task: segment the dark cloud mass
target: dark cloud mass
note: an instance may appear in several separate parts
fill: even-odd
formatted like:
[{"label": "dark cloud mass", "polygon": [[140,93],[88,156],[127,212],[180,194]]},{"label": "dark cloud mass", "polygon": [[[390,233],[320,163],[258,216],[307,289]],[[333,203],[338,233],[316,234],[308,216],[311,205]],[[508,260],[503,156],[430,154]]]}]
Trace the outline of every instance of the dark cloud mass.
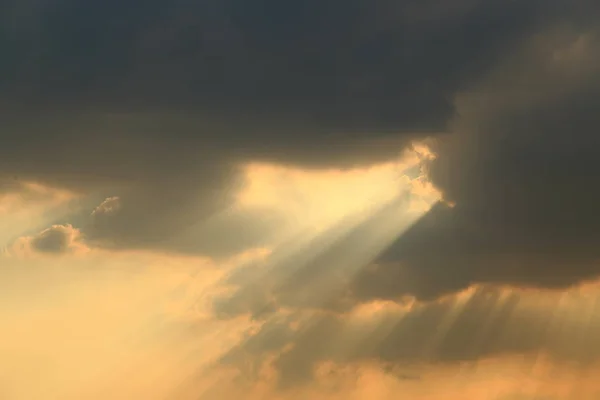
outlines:
[{"label": "dark cloud mass", "polygon": [[[600,165],[598,160],[600,116],[600,38],[597,30],[577,31],[564,29],[532,40],[511,60],[492,74],[481,87],[484,92],[467,92],[457,99],[459,115],[452,125],[453,134],[437,142],[439,157],[432,166],[431,177],[448,199],[456,203],[456,208],[436,207],[381,257],[378,272],[361,274],[356,284],[356,293],[362,298],[379,297],[390,298],[407,293],[430,297],[463,288],[474,282],[489,282],[552,287],[565,287],[597,276],[599,272],[600,219],[597,212],[600,196],[597,183],[600,179]],[[403,282],[395,285],[386,282]]]},{"label": "dark cloud mass", "polygon": [[[597,160],[600,95],[597,16],[599,3],[591,0],[459,1],[318,0],[296,1],[138,1],[130,0],[91,2],[72,0],[55,3],[43,1],[2,3],[0,37],[4,62],[0,63],[1,123],[0,170],[7,178],[32,179],[94,193],[102,199],[118,195],[122,207],[112,215],[95,215],[86,228],[86,237],[119,247],[161,247],[167,250],[223,254],[262,244],[254,238],[269,233],[278,222],[277,216],[224,214],[214,226],[203,222],[232,203],[233,189],[244,183],[237,166],[246,160],[265,160],[310,167],[359,165],[392,158],[413,139],[435,135],[438,158],[431,166],[431,179],[457,207],[437,207],[377,261],[378,267],[364,270],[349,290],[354,299],[397,298],[409,293],[427,299],[468,286],[471,282],[499,282],[562,287],[597,275],[600,221],[597,217],[599,166]],[[204,245],[172,239],[192,230]]]},{"label": "dark cloud mass", "polygon": [[316,122],[318,126],[362,131],[442,128],[451,111],[451,95],[474,74],[481,73],[535,27],[541,14],[552,14],[556,5],[538,1],[516,2],[479,2],[463,0],[452,8],[437,0],[418,3],[411,1],[298,1],[282,3],[271,0],[262,0],[250,3],[238,0],[217,1],[211,0],[192,4],[182,1],[114,1],[92,4],[71,0],[56,5],[43,1],[27,6],[15,3],[4,16],[4,34],[8,50],[3,83],[18,105],[33,98],[40,107],[66,106],[201,110],[236,118],[249,114],[263,115],[269,121],[296,117],[302,122]]}]

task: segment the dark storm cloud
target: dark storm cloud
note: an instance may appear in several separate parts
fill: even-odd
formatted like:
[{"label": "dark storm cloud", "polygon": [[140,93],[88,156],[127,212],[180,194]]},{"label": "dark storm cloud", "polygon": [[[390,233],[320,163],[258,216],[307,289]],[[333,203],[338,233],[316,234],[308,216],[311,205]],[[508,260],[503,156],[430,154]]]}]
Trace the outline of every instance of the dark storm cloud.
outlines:
[{"label": "dark storm cloud", "polygon": [[240,0],[190,2],[180,1],[108,1],[94,4],[70,0],[59,4],[40,1],[24,5],[16,3],[4,14],[3,36],[7,51],[2,82],[4,91],[13,95],[16,106],[32,100],[40,107],[78,106],[132,108],[203,110],[230,118],[250,114],[263,114],[270,121],[292,117],[336,130],[373,131],[441,128],[452,111],[450,97],[468,79],[491,65],[546,16],[555,12],[556,4],[538,1],[517,2],[461,0],[452,8],[437,0],[422,2],[406,1],[314,0],[286,2],[263,0],[250,3]]},{"label": "dark storm cloud", "polygon": [[474,90],[458,97],[457,103],[460,116],[453,122],[453,134],[440,139],[436,150],[440,156],[431,164],[431,179],[457,207],[437,206],[378,260],[379,267],[360,274],[353,288],[358,298],[395,298],[406,293],[428,298],[463,288],[474,282],[506,283],[531,286],[566,287],[597,276],[600,272],[600,219],[597,206],[600,202],[600,135],[600,38],[598,30],[561,29],[535,38]]},{"label": "dark storm cloud", "polygon": [[[453,8],[436,9],[442,2],[431,1],[425,6],[410,2],[315,1],[291,2],[226,0],[191,3],[180,1],[119,1],[87,2],[73,0],[57,3],[42,1],[5,3],[0,34],[4,54],[0,79],[3,108],[0,154],[0,171],[7,175],[100,192],[106,197],[118,195],[124,204],[120,214],[89,235],[106,238],[118,245],[156,246],[232,203],[229,193],[242,181],[234,163],[252,158],[308,165],[353,165],[396,156],[409,139],[440,130],[452,113],[451,95],[491,65],[538,25],[541,2],[511,3],[466,1]],[[236,219],[230,226],[251,223]],[[244,238],[238,247],[252,244]]]},{"label": "dark storm cloud", "polygon": [[[410,1],[299,1],[282,3],[270,0],[249,3],[235,0],[190,3],[181,1],[112,1],[91,3],[72,0],[53,5],[46,1],[14,2],[3,15],[2,41],[6,44],[0,81],[5,107],[14,118],[3,118],[2,171],[53,174],[57,168],[64,175],[91,175],[95,177],[147,179],[156,175],[178,176],[182,169],[215,170],[207,157],[259,158],[314,164],[351,164],[395,156],[399,149],[386,144],[372,147],[370,140],[404,132],[407,138],[441,130],[452,113],[452,95],[496,62],[528,34],[552,17],[555,7],[544,2],[463,1],[451,8],[436,0],[420,4]],[[395,145],[403,146],[402,136]]]},{"label": "dark storm cloud", "polygon": [[[0,33],[4,62],[0,63],[0,85],[2,104],[0,170],[5,176],[39,180],[97,193],[100,198],[120,196],[123,208],[96,232],[88,232],[117,245],[177,248],[170,239],[232,203],[231,192],[244,182],[235,166],[241,161],[258,159],[310,166],[351,165],[392,158],[409,140],[444,130],[459,107],[460,120],[475,121],[481,131],[492,129],[545,133],[544,115],[566,121],[593,119],[591,102],[566,100],[580,114],[570,115],[556,103],[552,110],[534,105],[513,121],[495,117],[497,110],[467,110],[453,99],[473,89],[493,93],[503,86],[486,87],[479,84],[511,59],[516,66],[532,61],[520,53],[527,39],[562,24],[576,31],[594,23],[598,8],[596,1],[529,0],[520,2],[463,0],[450,5],[445,1],[272,1],[211,0],[193,3],[181,1],[115,1],[89,2],[70,0],[57,3],[41,0],[3,3]],[[543,148],[522,142],[516,145],[487,139],[499,135],[463,134],[461,128],[454,128],[456,138],[441,147],[436,182],[460,205],[456,208],[477,221],[496,207],[500,195],[487,195],[494,191],[503,193],[508,181],[515,179],[513,199],[500,208],[489,223],[500,219],[507,232],[522,232],[513,221],[532,207],[538,211],[528,217],[541,227],[558,207],[558,201],[547,196],[529,196],[529,181],[540,187],[538,194],[549,190],[538,177],[547,173],[527,156],[532,148],[552,158],[555,145],[572,153],[585,149],[588,159],[595,142],[590,137],[575,147],[565,147],[559,134]],[[512,68],[505,81],[544,74],[544,64],[539,69]],[[493,167],[476,163],[481,152],[468,143],[486,143]],[[264,219],[260,213],[251,221],[234,218],[229,226],[256,224]],[[236,248],[255,244],[254,233],[237,241]],[[201,240],[220,243],[209,228]],[[514,158],[510,169],[504,169],[503,160]],[[554,79],[572,81],[572,77],[548,75]],[[565,225],[568,231],[578,230],[577,224]],[[569,192],[563,188],[554,190],[564,197]],[[485,240],[495,243],[498,231]],[[524,90],[535,92],[539,87],[525,86]],[[436,229],[425,237],[440,237]],[[580,220],[584,207],[575,208]],[[558,130],[557,119],[548,128]],[[597,92],[589,88],[591,100]]]}]

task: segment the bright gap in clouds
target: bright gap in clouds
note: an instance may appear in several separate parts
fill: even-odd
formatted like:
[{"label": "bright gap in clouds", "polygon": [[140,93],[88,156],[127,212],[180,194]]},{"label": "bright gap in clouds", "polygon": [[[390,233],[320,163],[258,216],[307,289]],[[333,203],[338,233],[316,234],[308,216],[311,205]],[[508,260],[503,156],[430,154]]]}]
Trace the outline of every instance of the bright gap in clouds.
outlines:
[{"label": "bright gap in clouds", "polygon": [[303,170],[275,165],[255,163],[245,167],[248,183],[238,196],[238,202],[243,207],[264,207],[285,214],[298,226],[311,226],[320,230],[329,228],[334,224],[347,217],[372,210],[407,192],[414,198],[413,207],[420,208],[423,213],[439,198],[439,192],[428,183],[422,165],[434,157],[427,147],[416,143],[413,148],[404,152],[396,161],[379,164],[368,167],[345,170]]},{"label": "bright gap in clouds", "polygon": [[[425,163],[435,157],[426,146],[416,143],[411,149],[404,152],[394,161],[362,168],[343,170],[305,170],[270,164],[253,163],[246,166],[247,185],[237,195],[237,207],[251,209],[263,209],[282,216],[282,222],[274,235],[267,240],[268,247],[280,257],[285,257],[305,251],[308,244],[323,249],[353,229],[377,215],[383,207],[395,201],[406,200],[394,212],[403,213],[405,221],[408,225],[427,212],[432,205],[440,200],[440,194],[426,178]],[[319,243],[313,243],[318,236]]]},{"label": "bright gap in clouds", "polygon": [[[397,161],[351,170],[302,170],[273,165],[253,164],[247,166],[248,183],[238,196],[239,207],[264,208],[284,216],[282,225],[269,241],[270,257],[258,268],[246,272],[242,279],[237,278],[237,291],[231,300],[235,303],[254,302],[257,298],[251,293],[261,293],[271,295],[273,291],[280,291],[289,301],[306,303],[306,298],[316,308],[342,292],[344,287],[359,269],[368,265],[382,251],[429,210],[434,203],[440,200],[440,193],[427,181],[424,164],[434,156],[424,145],[416,144],[413,148],[404,152]],[[264,298],[262,308],[267,309],[272,299]],[[297,290],[303,286],[310,285],[310,290]]]}]

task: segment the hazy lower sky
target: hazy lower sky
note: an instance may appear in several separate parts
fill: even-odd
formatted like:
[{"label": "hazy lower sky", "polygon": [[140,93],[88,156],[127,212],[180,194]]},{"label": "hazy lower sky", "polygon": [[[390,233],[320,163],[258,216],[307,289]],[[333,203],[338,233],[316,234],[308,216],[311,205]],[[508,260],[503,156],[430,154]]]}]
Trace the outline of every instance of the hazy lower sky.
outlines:
[{"label": "hazy lower sky", "polygon": [[363,400],[597,400],[600,396],[600,172],[600,2],[593,0],[320,0],[84,1],[10,0],[0,5],[0,397],[4,400]]}]

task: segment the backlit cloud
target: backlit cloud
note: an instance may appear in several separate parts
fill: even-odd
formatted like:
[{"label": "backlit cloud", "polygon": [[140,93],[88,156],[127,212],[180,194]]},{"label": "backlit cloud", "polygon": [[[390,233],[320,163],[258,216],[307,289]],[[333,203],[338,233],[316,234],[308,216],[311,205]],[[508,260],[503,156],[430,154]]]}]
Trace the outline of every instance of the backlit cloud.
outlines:
[{"label": "backlit cloud", "polygon": [[234,0],[19,1],[8,1],[0,10],[0,260],[0,398],[10,400],[62,399],[287,400],[396,399],[399,393],[409,399],[582,400],[599,398],[600,317],[597,310],[600,249],[599,187],[600,110],[600,2],[592,0],[394,0],[357,0],[251,1]]},{"label": "backlit cloud", "polygon": [[32,249],[32,250],[43,253],[58,254],[67,252],[73,249],[79,243],[77,243],[80,238],[80,232],[72,227],[71,225],[55,225],[50,228],[46,229],[35,236],[30,238],[29,243]]}]

